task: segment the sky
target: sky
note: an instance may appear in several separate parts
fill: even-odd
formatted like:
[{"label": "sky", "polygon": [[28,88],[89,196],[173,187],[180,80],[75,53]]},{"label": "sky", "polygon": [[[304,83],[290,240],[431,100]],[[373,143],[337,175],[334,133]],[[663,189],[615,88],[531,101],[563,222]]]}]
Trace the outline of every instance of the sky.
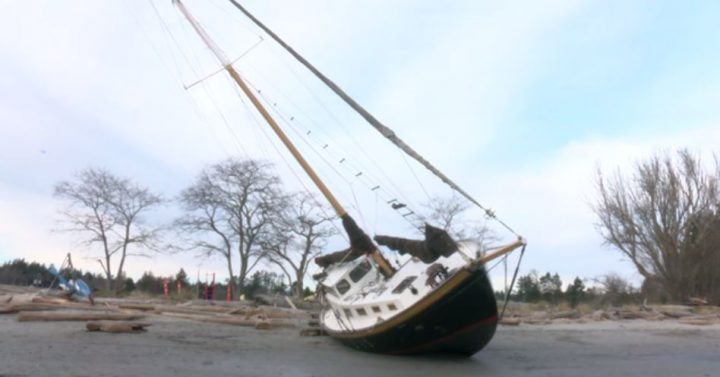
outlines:
[{"label": "sky", "polygon": [[[246,7],[410,144],[530,242],[520,271],[558,272],[566,283],[576,276],[595,278],[613,271],[639,285],[640,277],[618,251],[602,243],[593,211],[595,170],[629,172],[638,160],[685,147],[711,162],[720,140],[720,3],[709,1],[670,2],[584,1],[454,1],[246,0]],[[289,189],[311,187],[231,85],[170,0],[76,1],[1,1],[0,6],[0,251],[0,262],[19,258],[57,264],[70,251],[77,267],[100,273],[98,250],[83,247],[57,223],[64,203],[52,196],[54,184],[89,166],[102,167],[145,186],[169,200],[169,204],[148,215],[148,220],[163,223],[181,215],[172,201],[205,166],[232,156],[272,160]],[[348,209],[369,232],[414,237],[408,224],[383,203],[397,197],[419,213],[429,198],[451,194],[421,167],[409,162],[225,0],[184,1],[248,81],[289,128],[289,133]],[[183,254],[128,260],[127,272],[136,278],[146,270],[168,276],[183,267],[192,276],[215,272],[221,280],[225,270],[222,260]],[[510,236],[495,224],[488,223],[506,239]],[[342,239],[330,241],[330,247],[342,247]],[[379,193],[367,190],[376,184],[383,186]],[[503,276],[500,270],[492,272],[495,282]],[[479,210],[469,214],[481,220]]]}]

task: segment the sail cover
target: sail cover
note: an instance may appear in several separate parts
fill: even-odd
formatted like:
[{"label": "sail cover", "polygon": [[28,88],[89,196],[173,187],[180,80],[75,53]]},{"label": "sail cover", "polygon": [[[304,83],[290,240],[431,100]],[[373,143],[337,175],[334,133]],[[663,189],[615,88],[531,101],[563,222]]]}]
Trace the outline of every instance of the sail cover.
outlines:
[{"label": "sail cover", "polygon": [[440,256],[449,256],[458,250],[458,246],[455,242],[445,230],[425,224],[425,240],[414,240],[396,237],[378,235],[374,237],[376,242],[398,252],[402,255],[407,254],[418,258],[425,263],[432,263],[437,260]]},{"label": "sail cover", "polygon": [[315,263],[324,268],[335,263],[351,261],[361,256],[375,251],[376,247],[368,235],[361,229],[350,215],[347,213],[341,216],[343,226],[348,236],[350,243],[350,248],[343,250],[331,253],[315,258]]}]

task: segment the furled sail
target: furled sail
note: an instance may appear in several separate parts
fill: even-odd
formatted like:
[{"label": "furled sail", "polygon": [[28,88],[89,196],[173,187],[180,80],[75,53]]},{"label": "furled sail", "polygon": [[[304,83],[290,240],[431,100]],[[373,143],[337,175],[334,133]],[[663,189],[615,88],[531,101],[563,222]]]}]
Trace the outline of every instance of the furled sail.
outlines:
[{"label": "furled sail", "polygon": [[375,241],[379,244],[394,250],[398,251],[401,255],[408,254],[419,259],[423,262],[429,264],[434,262],[441,256],[449,256],[458,250],[457,244],[455,242],[445,230],[425,224],[425,240],[414,240],[396,237],[378,235],[374,237]]}]

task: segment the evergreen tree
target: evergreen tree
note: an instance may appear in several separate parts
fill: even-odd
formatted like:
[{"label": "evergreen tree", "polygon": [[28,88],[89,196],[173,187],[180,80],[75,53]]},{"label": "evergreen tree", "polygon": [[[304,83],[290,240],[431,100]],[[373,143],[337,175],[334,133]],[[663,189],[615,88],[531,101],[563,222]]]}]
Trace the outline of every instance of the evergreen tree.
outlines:
[{"label": "evergreen tree", "polygon": [[577,276],[571,285],[570,283],[567,288],[565,293],[566,297],[572,308],[576,307],[578,303],[584,300],[586,295],[585,286],[582,280]]}]

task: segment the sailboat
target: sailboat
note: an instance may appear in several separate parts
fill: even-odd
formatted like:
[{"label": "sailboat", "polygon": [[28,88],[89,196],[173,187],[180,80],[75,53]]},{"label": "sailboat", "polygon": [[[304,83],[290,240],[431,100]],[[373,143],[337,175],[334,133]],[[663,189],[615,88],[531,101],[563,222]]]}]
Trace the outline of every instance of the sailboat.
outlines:
[{"label": "sailboat", "polygon": [[[321,325],[330,336],[355,349],[386,354],[415,354],[437,352],[451,352],[470,356],[482,349],[493,338],[498,322],[498,304],[486,270],[487,263],[518,249],[525,250],[526,240],[518,235],[514,242],[486,251],[477,242],[453,240],[445,230],[426,224],[422,241],[378,234],[372,239],[358,225],[295,146],[221,50],[180,0],[172,0],[226,71],[332,207],[342,222],[350,243],[347,249],[316,258],[316,263],[324,270],[317,276],[319,293],[326,308],[320,314]],[[488,217],[498,219],[492,211],[485,208],[456,184],[406,144],[391,130],[380,122],[234,0],[229,0],[240,10],[326,84],[385,137],[429,170],[454,190],[485,211]],[[408,256],[407,262],[395,266],[382,254],[378,245]]]}]

